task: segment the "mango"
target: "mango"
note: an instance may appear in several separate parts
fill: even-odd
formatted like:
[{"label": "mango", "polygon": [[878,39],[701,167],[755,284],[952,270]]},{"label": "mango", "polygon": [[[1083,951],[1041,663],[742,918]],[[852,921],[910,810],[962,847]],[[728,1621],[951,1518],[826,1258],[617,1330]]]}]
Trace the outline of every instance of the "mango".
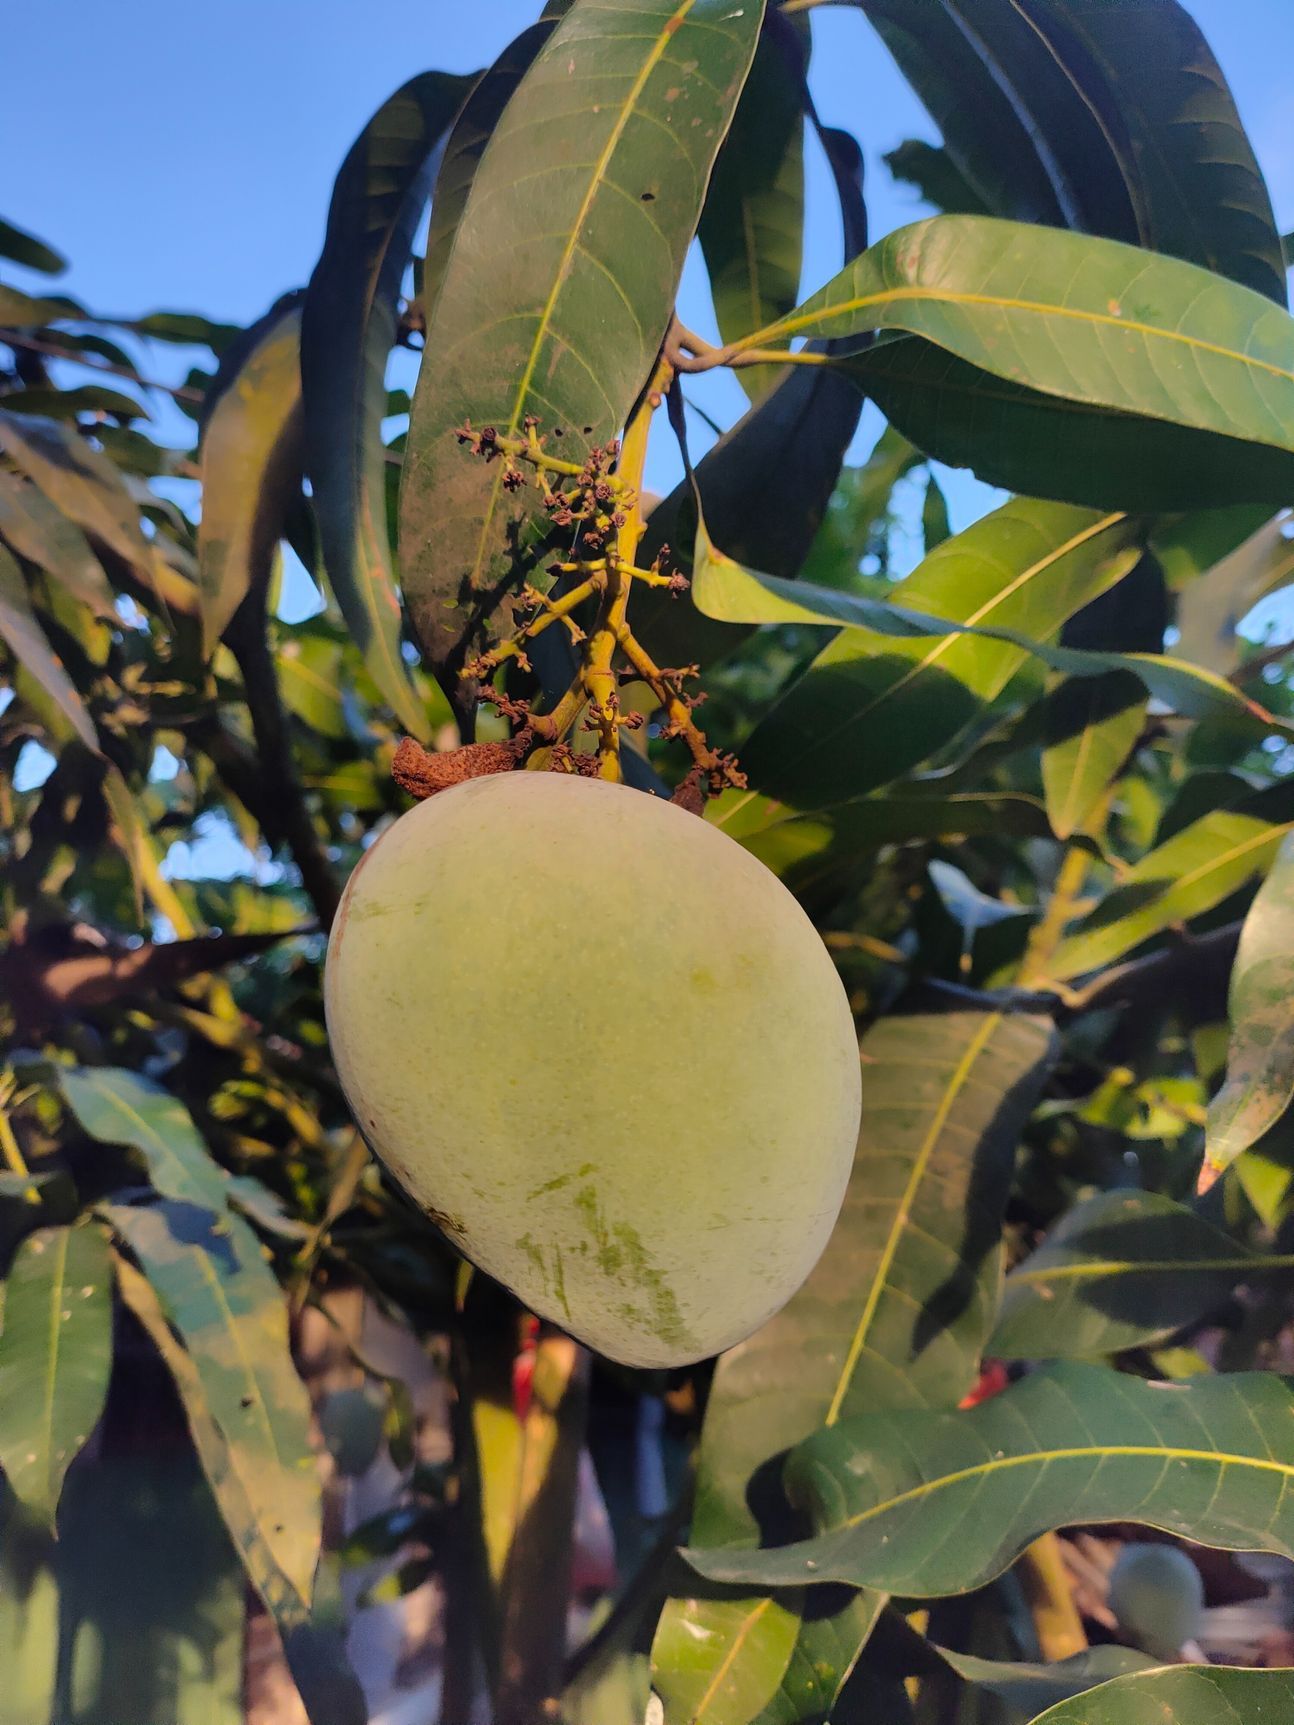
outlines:
[{"label": "mango", "polygon": [[324,992],[333,1057],[360,1130],[396,1180],[465,1256],[513,1290],[524,1304],[607,1357],[638,1367],[669,1367],[714,1355],[750,1334],[786,1302],[818,1260],[840,1209],[857,1141],[861,1067],[850,1008],[827,952],[806,915],[774,875],[717,827],[659,798],[609,782],[553,772],[519,771],[476,779],[443,791],[404,814],[370,849],[350,878],[330,940]]},{"label": "mango", "polygon": [[1169,1662],[1180,1659],[1183,1647],[1197,1638],[1203,1621],[1204,1584],[1199,1570],[1186,1552],[1176,1546],[1158,1543],[1129,1543],[1121,1549],[1110,1576],[1109,1605],[1126,1637],[1152,1656]]}]

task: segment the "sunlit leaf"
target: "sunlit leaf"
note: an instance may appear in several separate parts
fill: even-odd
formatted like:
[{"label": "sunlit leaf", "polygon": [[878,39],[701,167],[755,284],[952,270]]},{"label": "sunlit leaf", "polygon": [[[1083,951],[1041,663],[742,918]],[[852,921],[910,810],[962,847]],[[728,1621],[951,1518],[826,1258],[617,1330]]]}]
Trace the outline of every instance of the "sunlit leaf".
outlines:
[{"label": "sunlit leaf", "polygon": [[1163,1385],[1076,1361],[1048,1367],[967,1412],[877,1413],[844,1423],[799,1447],[788,1465],[787,1488],[825,1532],[777,1551],[688,1551],[694,1565],[717,1580],[778,1586],[839,1580],[922,1598],[964,1592],[998,1575],[1042,1532],[1073,1523],[1132,1521],[1224,1549],[1294,1553],[1294,1510],[1286,1506],[1294,1469],[1284,1437],[1294,1413],[1291,1383],[1269,1373],[1244,1373]]},{"label": "sunlit leaf", "polygon": [[26,1236],[6,1278],[0,1343],[0,1461],[10,1486],[24,1504],[52,1523],[67,1469],[94,1429],[104,1406],[112,1357],[111,1271],[107,1244],[101,1231],[95,1227],[44,1228]]},{"label": "sunlit leaf", "polygon": [[527,414],[537,414],[551,446],[576,459],[616,435],[647,378],[668,321],[684,255],[697,221],[709,172],[744,81],[763,13],[762,2],[735,7],[722,0],[599,0],[573,8],[548,39],[496,127],[476,170],[463,220],[472,222],[473,244],[454,247],[432,315],[412,412],[402,489],[400,550],[403,587],[415,626],[448,693],[458,696],[457,670],[524,570],[515,550],[542,515],[538,490],[505,491],[501,464],[470,459],[451,434],[465,419],[516,436]]},{"label": "sunlit leaf", "polygon": [[224,1208],[226,1177],[211,1159],[185,1107],[176,1097],[140,1074],[113,1067],[59,1068],[58,1078],[64,1097],[85,1133],[104,1142],[131,1146],[143,1155],[152,1185],[162,1196],[220,1213]]},{"label": "sunlit leaf", "polygon": [[0,470],[0,537],[20,556],[44,569],[67,591],[90,606],[98,616],[117,620],[112,589],[82,530],[33,484],[14,473]]},{"label": "sunlit leaf", "polygon": [[75,686],[49,642],[34,613],[19,566],[6,549],[0,545],[0,640],[32,682],[23,691],[55,738],[74,737],[97,754],[99,745],[96,730]]}]

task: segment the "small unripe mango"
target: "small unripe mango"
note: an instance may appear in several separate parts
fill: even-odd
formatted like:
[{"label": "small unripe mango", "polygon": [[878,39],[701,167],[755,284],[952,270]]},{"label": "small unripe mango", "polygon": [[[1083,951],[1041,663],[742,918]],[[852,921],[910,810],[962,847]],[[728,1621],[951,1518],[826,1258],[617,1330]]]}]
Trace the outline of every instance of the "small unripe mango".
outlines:
[{"label": "small unripe mango", "polygon": [[795,900],[763,865],[716,827],[660,799],[601,780],[522,770],[446,789],[403,815],[352,873],[330,941],[324,993],[335,1064],[362,1132],[396,1179],[467,1257],[511,1288],[525,1304],[603,1354],[634,1366],[665,1367],[706,1357],[737,1343],[780,1308],[813,1268],[833,1228],[853,1160],[860,1114],[860,1064],[849,1004],[824,946]]}]

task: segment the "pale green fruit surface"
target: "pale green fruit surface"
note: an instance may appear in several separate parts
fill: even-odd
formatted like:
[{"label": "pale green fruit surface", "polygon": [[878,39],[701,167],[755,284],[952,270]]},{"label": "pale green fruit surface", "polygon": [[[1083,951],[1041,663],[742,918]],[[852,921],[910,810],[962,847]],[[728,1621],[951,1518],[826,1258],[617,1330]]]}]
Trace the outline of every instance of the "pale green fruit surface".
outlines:
[{"label": "pale green fruit surface", "polygon": [[742,1340],[787,1301],[817,1261],[838,1214],[855,1149],[860,1113],[860,1058],[848,1003],[826,949],[794,899],[766,868],[715,827],[667,802],[617,785],[555,773],[515,772],[468,781],[417,805],[380,838],[351,876],[330,941],[324,994],[333,1055],[357,1122],[388,1169],[466,1255],[513,1290],[527,1306],[611,1358],[655,1368],[703,1358]]},{"label": "pale green fruit surface", "polygon": [[1199,1636],[1204,1606],[1204,1587],[1200,1571],[1185,1552],[1175,1546],[1156,1543],[1134,1543],[1123,1546],[1110,1575],[1109,1605],[1128,1638],[1156,1657],[1175,1660],[1185,1644]]}]

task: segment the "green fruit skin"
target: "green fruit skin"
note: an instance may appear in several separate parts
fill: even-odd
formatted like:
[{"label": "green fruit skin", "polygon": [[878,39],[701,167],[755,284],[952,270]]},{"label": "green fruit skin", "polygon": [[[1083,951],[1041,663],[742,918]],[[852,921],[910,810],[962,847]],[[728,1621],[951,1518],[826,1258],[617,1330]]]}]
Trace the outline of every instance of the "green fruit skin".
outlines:
[{"label": "green fruit skin", "polygon": [[1124,1546],[1111,1572],[1109,1604],[1126,1635],[1152,1655],[1167,1659],[1177,1658],[1182,1647],[1199,1635],[1204,1604],[1204,1589],[1201,1574],[1187,1553],[1174,1546],[1157,1543],[1137,1543]]},{"label": "green fruit skin", "polygon": [[417,805],[380,838],[351,876],[330,940],[324,992],[332,1052],[353,1113],[376,1154],[467,1257],[511,1288],[529,1308],[613,1360],[660,1369],[708,1357],[740,1341],[784,1305],[823,1251],[843,1198],[860,1126],[860,1060],[850,1008],[824,945],[794,899],[765,867],[715,827],[674,805],[615,784],[554,773],[517,772],[468,781]]}]

